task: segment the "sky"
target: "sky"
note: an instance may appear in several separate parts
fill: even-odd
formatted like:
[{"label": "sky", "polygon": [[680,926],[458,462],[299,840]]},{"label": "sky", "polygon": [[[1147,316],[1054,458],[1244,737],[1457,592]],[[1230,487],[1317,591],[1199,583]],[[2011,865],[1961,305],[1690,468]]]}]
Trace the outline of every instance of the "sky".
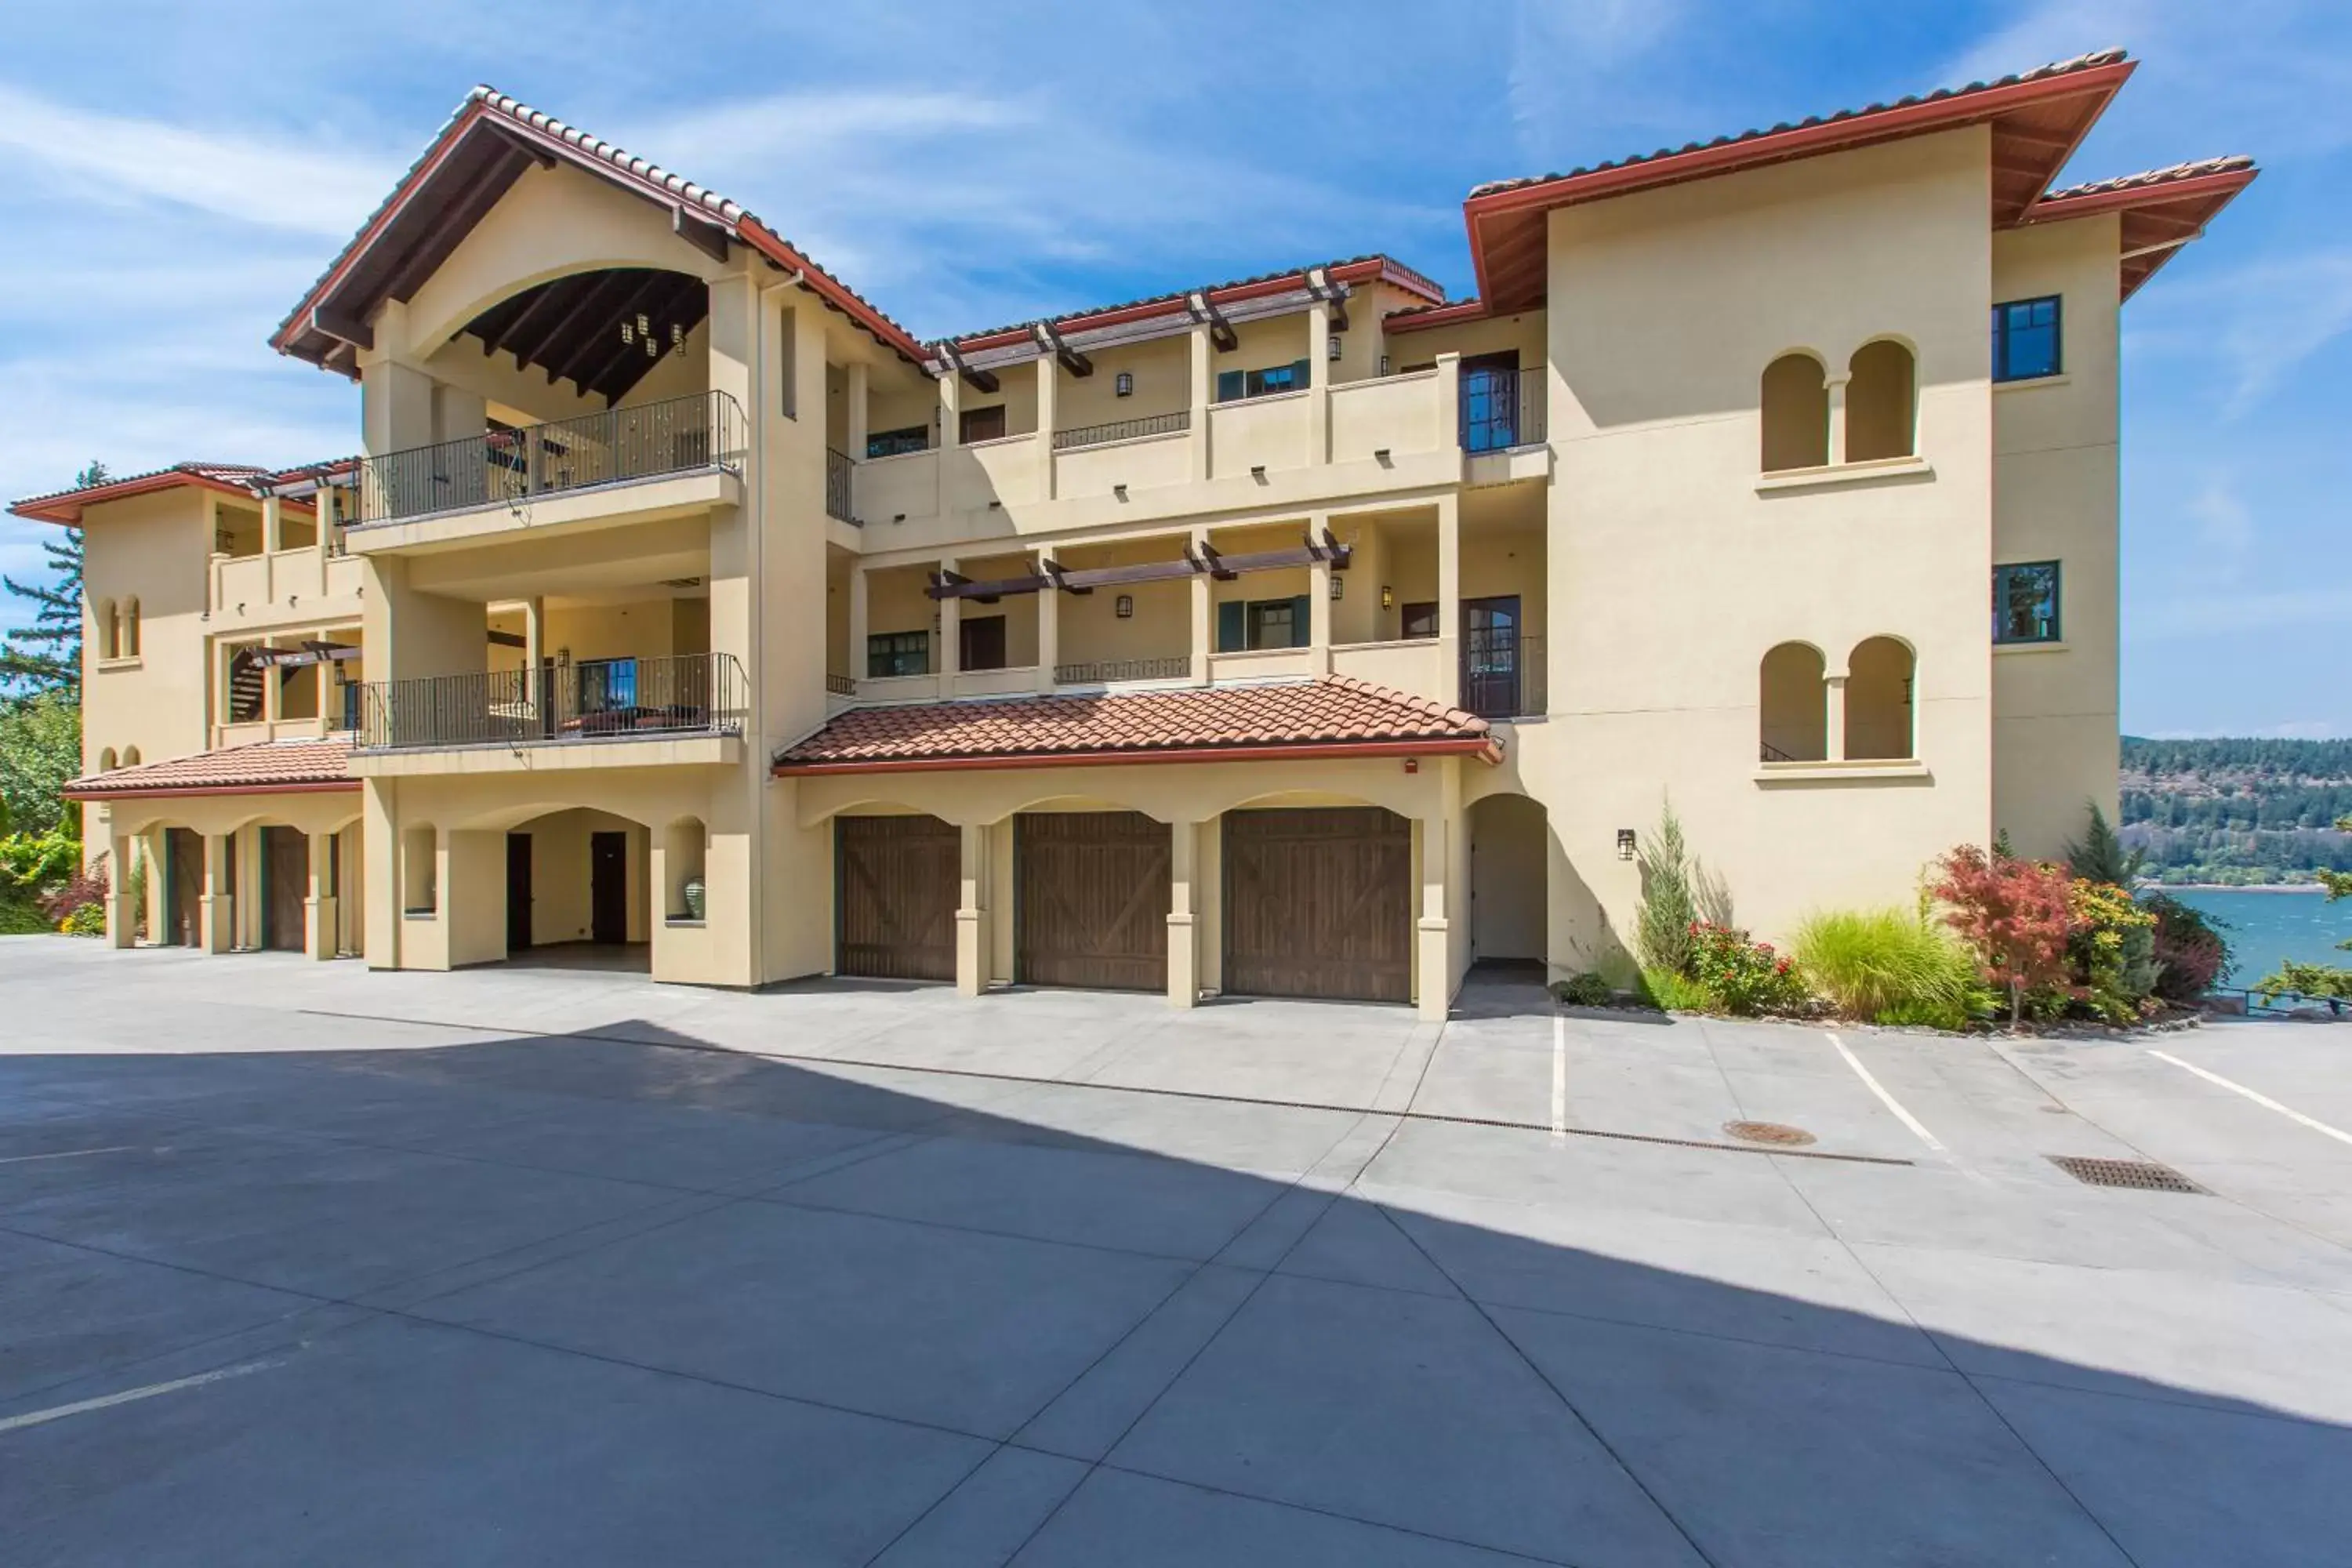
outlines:
[{"label": "sky", "polygon": [[[477,82],[485,82],[736,198],[924,338],[1367,251],[1385,250],[1463,296],[1473,290],[1459,202],[1476,182],[1573,166],[2019,69],[2117,44],[2142,67],[2063,177],[2068,183],[2232,152],[2257,155],[2263,177],[2126,308],[2123,726],[2129,733],[2352,736],[2352,552],[2345,548],[2352,437],[2352,8],[2336,0],[1891,0],[1863,13],[1847,0],[1531,0],[1439,8],[1370,0],[1338,8],[1193,1],[812,5],[406,1],[394,5],[10,0],[0,32],[0,498],[61,489],[92,458],[121,474],[188,458],[284,465],[358,448],[357,389],[268,349],[267,337]],[[37,575],[43,526],[0,517],[0,571]]]}]

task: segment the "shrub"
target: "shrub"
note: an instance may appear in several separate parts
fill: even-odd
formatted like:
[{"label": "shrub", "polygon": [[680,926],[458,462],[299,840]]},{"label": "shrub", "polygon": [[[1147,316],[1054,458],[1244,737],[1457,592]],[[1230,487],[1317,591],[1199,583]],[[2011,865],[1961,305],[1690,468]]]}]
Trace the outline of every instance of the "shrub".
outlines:
[{"label": "shrub", "polygon": [[2140,908],[2122,888],[2077,879],[2068,888],[2072,927],[2067,946],[2077,996],[2095,1015],[2113,1024],[2134,1022],[2153,989],[2157,968],[2154,953],[2154,915]]},{"label": "shrub", "polygon": [[1908,910],[1891,909],[1821,913],[1805,920],[1796,933],[1796,956],[1806,978],[1845,1015],[1883,1024],[1958,1029],[1992,1005],[1969,951],[1956,939]]},{"label": "shrub", "polygon": [[1700,870],[1689,853],[1677,818],[1669,804],[1663,808],[1657,827],[1638,857],[1641,900],[1635,928],[1636,942],[1644,968],[1679,975],[1686,973],[1692,955],[1691,931],[1701,917],[1693,884]]},{"label": "shrub", "polygon": [[1737,1014],[1801,1010],[1811,995],[1791,960],[1778,954],[1769,943],[1751,941],[1746,931],[1702,921],[1694,925],[1689,974],[1721,1009]]},{"label": "shrub", "polygon": [[2057,865],[1990,856],[1973,846],[1961,846],[1944,856],[1932,894],[1946,907],[1945,921],[1970,949],[1986,981],[2007,994],[2012,1025],[2021,1017],[2030,994],[2042,1004],[2073,995],[2067,942],[2074,927],[2070,876]]},{"label": "shrub", "polygon": [[2184,1005],[2195,1004],[2230,972],[2236,959],[2226,935],[2230,924],[2168,894],[2156,892],[2142,900],[2142,907],[2154,916],[2153,950],[2157,966],[2153,993],[2167,1001]]},{"label": "shrub", "polygon": [[[103,931],[105,905],[110,889],[106,867],[103,858],[85,869],[77,866],[63,882],[41,893],[37,900],[40,909],[59,930],[76,931],[79,934],[88,934],[87,911],[96,910],[96,929]],[[78,930],[73,922],[82,921]]]},{"label": "shrub", "polygon": [[86,903],[68,911],[59,922],[57,929],[63,934],[87,936],[103,936],[106,931],[106,910],[101,903]]},{"label": "shrub", "polygon": [[1564,1005],[1581,1006],[1606,1006],[1615,1001],[1614,989],[1598,973],[1585,972],[1556,983],[1550,988],[1556,998]]},{"label": "shrub", "polygon": [[1704,1012],[1719,1010],[1719,1004],[1708,988],[1694,978],[1673,971],[1644,967],[1641,974],[1643,994],[1656,1006],[1666,1011]]},{"label": "shrub", "polygon": [[2281,994],[2293,994],[2314,999],[2352,1001],[2352,968],[2282,959],[2280,969],[2258,981],[2252,989],[2264,1003],[2274,1002]]}]

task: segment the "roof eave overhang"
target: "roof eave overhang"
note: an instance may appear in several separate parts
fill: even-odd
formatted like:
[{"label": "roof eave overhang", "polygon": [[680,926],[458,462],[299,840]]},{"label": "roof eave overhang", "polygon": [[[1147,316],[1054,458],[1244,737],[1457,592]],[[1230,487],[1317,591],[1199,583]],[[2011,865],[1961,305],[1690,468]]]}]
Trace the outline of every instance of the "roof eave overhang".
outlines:
[{"label": "roof eave overhang", "polygon": [[80,781],[69,784],[58,793],[65,798],[85,803],[123,799],[147,799],[174,797],[352,792],[362,788],[358,779],[326,781],[203,784],[174,786],[91,788],[77,787]]},{"label": "roof eave overhang", "polygon": [[251,501],[257,493],[251,488],[207,475],[182,472],[172,472],[142,477],[75,491],[16,502],[7,509],[10,514],[29,521],[47,522],[74,527],[81,526],[86,508],[188,486]]},{"label": "roof eave overhang", "polygon": [[[1502,299],[1490,276],[1483,224],[1493,218],[1556,208],[1994,121],[2008,112],[2076,98],[2095,99],[2091,111],[2063,146],[2052,146],[2040,188],[2045,191],[2137,65],[2127,58],[2061,74],[2015,81],[1697,148],[1471,196],[1465,203],[1465,218],[1479,297],[1492,301],[1497,311],[1524,308],[1535,302]],[[2021,205],[2030,208],[2040,189]]]},{"label": "roof eave overhang", "polygon": [[815,776],[850,773],[945,772],[1116,765],[1465,756],[1492,764],[1502,762],[1501,746],[1491,735],[1343,742],[1288,742],[1217,747],[1148,748],[1072,752],[1034,752],[865,759],[774,764],[772,771],[776,776]]}]

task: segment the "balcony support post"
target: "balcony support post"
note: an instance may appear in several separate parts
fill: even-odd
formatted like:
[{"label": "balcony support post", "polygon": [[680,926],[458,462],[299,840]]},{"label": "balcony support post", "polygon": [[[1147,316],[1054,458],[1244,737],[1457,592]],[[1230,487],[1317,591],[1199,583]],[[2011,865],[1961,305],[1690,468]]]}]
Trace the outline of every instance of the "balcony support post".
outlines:
[{"label": "balcony support post", "polygon": [[1213,389],[1211,327],[1205,322],[1197,322],[1190,332],[1190,421],[1188,438],[1192,482],[1205,482],[1211,475],[1210,414]]},{"label": "balcony support post", "polygon": [[[1310,634],[1309,672],[1318,678],[1330,673],[1332,640],[1331,564],[1328,555],[1319,554],[1309,565]],[[1308,518],[1309,539],[1320,541],[1328,528],[1328,514],[1317,511]]]},{"label": "balcony support post", "polygon": [[1308,440],[1307,461],[1310,466],[1320,466],[1329,461],[1330,391],[1330,363],[1327,350],[1331,333],[1331,311],[1328,300],[1318,298],[1308,309],[1308,336],[1309,393],[1307,411]]},{"label": "balcony support post", "polygon": [[1055,689],[1058,662],[1058,610],[1061,595],[1057,588],[1048,586],[1034,595],[1036,624],[1037,660],[1035,689],[1043,693]]},{"label": "balcony support post", "polygon": [[1037,381],[1036,396],[1037,413],[1036,450],[1041,500],[1052,500],[1057,495],[1056,476],[1057,459],[1055,448],[1055,438],[1058,425],[1057,401],[1059,373],[1058,362],[1052,354],[1041,354],[1035,362]]},{"label": "balcony support post", "polygon": [[[870,368],[860,360],[846,366],[845,452],[854,466],[866,460],[868,452]],[[850,510],[856,511],[854,495]]]},{"label": "balcony support post", "polygon": [[1832,374],[1826,378],[1828,436],[1828,462],[1832,465],[1841,465],[1847,461],[1847,393],[1851,376],[1846,374]]},{"label": "balcony support post", "polygon": [[1167,918],[1167,1002],[1173,1008],[1192,1008],[1197,1005],[1200,991],[1196,882],[1199,879],[1198,848],[1201,825],[1186,819],[1171,823],[1171,909]]},{"label": "balcony support post", "polygon": [[1437,498],[1436,508],[1438,583],[1437,587],[1438,642],[1439,646],[1438,698],[1446,704],[1458,707],[1462,700],[1461,682],[1462,619],[1460,577],[1459,500],[1456,493],[1449,491]]},{"label": "balcony support post", "polygon": [[[262,505],[262,549],[266,556],[274,556],[283,549],[282,503],[279,498],[274,493],[264,498]],[[276,595],[272,586],[272,598]]]},{"label": "balcony support post", "polygon": [[847,674],[853,682],[871,677],[868,648],[869,605],[868,574],[862,563],[852,561],[847,578]]},{"label": "balcony support post", "polygon": [[[1192,682],[1196,685],[1208,685],[1211,679],[1211,660],[1213,650],[1213,582],[1209,575],[1197,572],[1190,578]],[[1196,526],[1191,534],[1194,555],[1198,556],[1210,542],[1210,529]]]},{"label": "balcony support post", "polygon": [[[952,696],[961,668],[960,623],[960,599],[950,596],[934,602],[938,625],[939,656],[935,662],[939,695],[943,698]],[[958,560],[943,556],[937,564],[941,574],[953,574],[958,568]]]},{"label": "balcony support post", "polygon": [[1825,756],[1829,762],[1843,762],[1846,757],[1846,692],[1849,672],[1842,668],[1825,674]]},{"label": "balcony support post", "polygon": [[988,967],[992,952],[989,827],[984,825],[964,824],[961,829],[959,905],[956,913],[956,983],[960,994],[979,996],[986,990]]}]

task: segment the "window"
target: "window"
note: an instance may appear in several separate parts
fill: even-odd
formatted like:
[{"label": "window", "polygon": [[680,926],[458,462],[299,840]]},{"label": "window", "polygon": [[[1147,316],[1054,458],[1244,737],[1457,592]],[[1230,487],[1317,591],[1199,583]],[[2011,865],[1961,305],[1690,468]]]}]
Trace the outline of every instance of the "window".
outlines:
[{"label": "window", "polygon": [[1992,379],[1997,383],[2055,375],[2062,371],[2060,298],[2052,296],[1998,304],[1993,308],[1991,319],[1991,348]]},{"label": "window", "polygon": [[1311,634],[1311,606],[1308,595],[1262,601],[1227,601],[1218,605],[1217,652],[1307,647]]},{"label": "window", "polygon": [[923,425],[869,434],[866,456],[869,458],[884,458],[929,449],[930,430]]},{"label": "window", "polygon": [[135,595],[121,602],[121,609],[120,652],[124,658],[137,658],[141,652],[140,606]]},{"label": "window", "polygon": [[961,617],[959,624],[959,668],[966,670],[993,670],[1006,668],[1007,651],[1006,617],[1001,616]]},{"label": "window", "polygon": [[1220,372],[1217,380],[1217,401],[1222,403],[1306,390],[1310,383],[1310,363],[1303,357],[1286,364],[1259,369]]},{"label": "window", "polygon": [[1915,394],[1916,363],[1910,351],[1900,342],[1882,339],[1864,345],[1852,356],[1847,394],[1844,462],[1856,462],[1911,456],[1915,453]]},{"label": "window", "polygon": [[140,764],[142,759],[139,748],[134,745],[124,747],[121,755],[121,765],[125,767],[134,767]]},{"label": "window", "polygon": [[1007,433],[1006,412],[1003,405],[962,410],[960,414],[960,439],[966,444],[1000,438]]},{"label": "window", "polygon": [[1825,661],[1821,651],[1808,644],[1792,642],[1775,646],[1764,658],[1759,668],[1759,749],[1762,762],[1816,762],[1827,759]]},{"label": "window", "polygon": [[1850,761],[1909,759],[1915,756],[1914,696],[1916,664],[1911,648],[1897,638],[1874,636],[1857,646],[1849,657],[1845,697],[1844,757]]},{"label": "window", "polygon": [[1767,472],[1822,467],[1830,463],[1828,402],[1824,364],[1809,353],[1791,353],[1776,360],[1763,371],[1760,385],[1761,440],[1760,467]]},{"label": "window", "polygon": [[1995,644],[2048,643],[2060,640],[2060,564],[2056,561],[1995,566],[1993,576],[1993,640]]},{"label": "window", "polygon": [[1405,639],[1435,638],[1438,635],[1438,605],[1434,602],[1414,602],[1404,604],[1401,608],[1401,637]]},{"label": "window", "polygon": [[919,631],[876,634],[868,636],[867,676],[874,679],[929,674],[929,633]]},{"label": "window", "polygon": [[99,754],[97,771],[100,773],[109,773],[116,770],[118,766],[117,753],[112,747],[102,748]]}]

